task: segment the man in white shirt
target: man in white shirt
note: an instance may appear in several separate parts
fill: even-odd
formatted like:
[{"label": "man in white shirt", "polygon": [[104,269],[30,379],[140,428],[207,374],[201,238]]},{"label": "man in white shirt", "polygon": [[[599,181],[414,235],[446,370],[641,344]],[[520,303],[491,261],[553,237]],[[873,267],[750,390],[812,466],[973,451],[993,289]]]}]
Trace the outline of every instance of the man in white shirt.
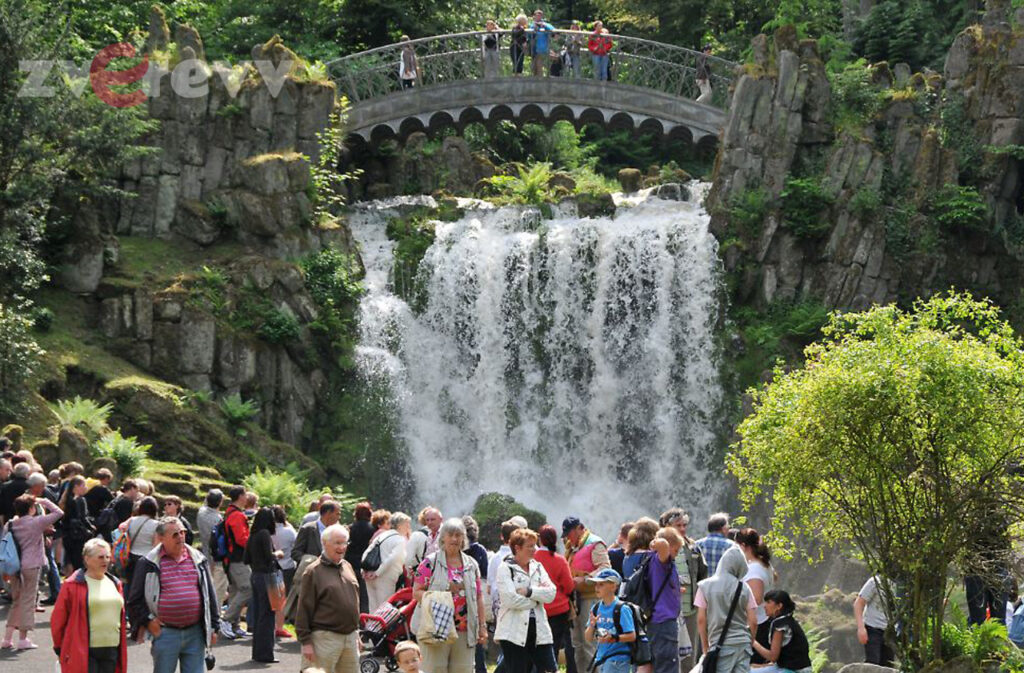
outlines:
[{"label": "man in white shirt", "polygon": [[412,533],[408,542],[405,565],[411,573],[417,568],[424,558],[437,551],[439,542],[438,537],[443,518],[439,508],[428,506],[421,510],[417,518],[421,528]]},{"label": "man in white shirt", "polygon": [[882,592],[879,585],[883,581],[877,576],[872,576],[864,584],[854,602],[854,613],[857,625],[858,641],[865,646],[865,662],[881,666],[891,667],[894,659],[894,652],[885,642],[885,635],[888,625],[888,619],[884,609]]}]

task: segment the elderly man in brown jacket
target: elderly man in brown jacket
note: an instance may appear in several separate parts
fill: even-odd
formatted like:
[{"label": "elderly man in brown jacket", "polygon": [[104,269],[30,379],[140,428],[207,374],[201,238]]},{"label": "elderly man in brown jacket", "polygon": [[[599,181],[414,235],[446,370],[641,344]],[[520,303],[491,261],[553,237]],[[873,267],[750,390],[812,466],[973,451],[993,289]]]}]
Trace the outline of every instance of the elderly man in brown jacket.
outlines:
[{"label": "elderly man in brown jacket", "polygon": [[302,576],[295,622],[296,636],[301,644],[302,658],[301,671],[316,666],[328,673],[357,673],[359,668],[359,587],[355,570],[344,558],[349,539],[348,528],[339,524],[326,527],[321,535],[322,552],[319,558],[308,566]]}]

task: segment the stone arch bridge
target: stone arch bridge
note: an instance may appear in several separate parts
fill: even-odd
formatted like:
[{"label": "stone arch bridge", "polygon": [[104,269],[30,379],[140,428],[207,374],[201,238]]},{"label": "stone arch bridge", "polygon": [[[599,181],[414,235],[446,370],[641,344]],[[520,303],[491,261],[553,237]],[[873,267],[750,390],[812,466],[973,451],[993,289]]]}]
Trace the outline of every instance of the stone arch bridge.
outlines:
[{"label": "stone arch bridge", "polygon": [[509,31],[497,31],[499,71],[490,77],[484,78],[483,41],[490,33],[474,32],[430,37],[412,41],[421,73],[419,86],[403,90],[397,76],[402,44],[393,44],[334,60],[327,65],[329,74],[349,103],[347,125],[350,137],[373,143],[392,137],[403,138],[416,131],[435,132],[447,127],[463,128],[470,123],[503,121],[552,123],[564,119],[579,127],[589,124],[659,134],[671,140],[685,140],[703,148],[713,149],[726,117],[736,64],[710,56],[712,96],[706,103],[695,102],[700,93],[695,78],[699,52],[649,40],[613,35],[611,81],[599,81],[593,78],[593,67],[586,45],[589,33],[557,31],[550,37],[553,50],[576,38],[583,42],[577,72],[564,72],[562,77],[530,77],[530,58],[526,59],[524,76],[514,76],[508,47],[511,39]]}]

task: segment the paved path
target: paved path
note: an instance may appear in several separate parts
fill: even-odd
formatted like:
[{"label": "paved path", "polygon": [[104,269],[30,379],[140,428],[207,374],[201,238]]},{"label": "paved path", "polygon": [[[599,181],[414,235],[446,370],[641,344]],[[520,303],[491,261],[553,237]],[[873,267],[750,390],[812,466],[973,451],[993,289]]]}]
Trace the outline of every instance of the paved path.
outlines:
[{"label": "paved path", "polygon": [[[299,647],[294,639],[280,640],[275,653],[281,663],[272,665],[255,663],[250,660],[251,639],[246,639],[220,643],[213,649],[217,660],[216,670],[227,671],[283,671],[298,672],[300,659]],[[45,613],[37,613],[35,630],[32,637],[39,649],[21,652],[0,651],[0,671],[7,673],[55,673],[56,656],[53,652],[49,628],[49,621],[52,608],[47,608]],[[128,673],[142,673],[153,670],[148,645],[130,645],[128,651]],[[6,623],[9,605],[3,603],[0,607],[0,623]]]}]

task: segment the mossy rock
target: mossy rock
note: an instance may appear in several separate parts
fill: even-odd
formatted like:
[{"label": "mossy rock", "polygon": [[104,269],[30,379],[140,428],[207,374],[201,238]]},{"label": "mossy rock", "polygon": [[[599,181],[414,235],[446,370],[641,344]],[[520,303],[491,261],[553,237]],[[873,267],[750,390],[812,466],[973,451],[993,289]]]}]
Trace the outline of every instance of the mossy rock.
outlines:
[{"label": "mossy rock", "polygon": [[546,522],[546,516],[540,512],[530,509],[510,496],[495,492],[491,492],[480,495],[473,507],[472,514],[479,526],[479,542],[484,546],[490,549],[497,548],[500,544],[500,532],[501,524],[513,516],[523,516],[527,521],[531,529],[536,530]]},{"label": "mossy rock", "polygon": [[617,178],[624,193],[635,193],[642,187],[642,174],[640,170],[633,168],[623,168],[618,171]]},{"label": "mossy rock", "polygon": [[36,461],[47,471],[54,469],[59,465],[59,448],[55,442],[45,440],[37,442],[30,447],[30,449]]},{"label": "mossy rock", "polygon": [[113,483],[119,484],[122,476],[120,468],[116,461],[112,458],[108,457],[97,457],[90,462],[87,466],[87,476],[94,476],[99,469],[107,469],[114,475],[114,479]]},{"label": "mossy rock", "polygon": [[583,218],[606,217],[610,217],[615,214],[616,208],[613,197],[608,193],[585,193],[577,195],[577,209],[579,217]]},{"label": "mossy rock", "polygon": [[10,440],[14,451],[18,451],[22,450],[22,439],[25,431],[21,425],[13,424],[9,424],[0,431],[0,435]]}]

